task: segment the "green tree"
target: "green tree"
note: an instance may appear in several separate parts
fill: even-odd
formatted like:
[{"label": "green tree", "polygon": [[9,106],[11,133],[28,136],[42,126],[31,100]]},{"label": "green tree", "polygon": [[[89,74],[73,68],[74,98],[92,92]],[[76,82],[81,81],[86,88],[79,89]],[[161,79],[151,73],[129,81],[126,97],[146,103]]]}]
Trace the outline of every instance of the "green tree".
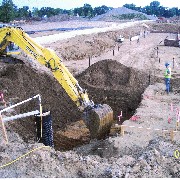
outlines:
[{"label": "green tree", "polygon": [[77,15],[82,16],[82,7],[80,8],[74,8],[74,15],[76,16]]},{"label": "green tree", "polygon": [[84,16],[87,17],[91,16],[93,13],[93,7],[92,9],[91,5],[87,4],[84,4],[83,8]]},{"label": "green tree", "polygon": [[69,10],[63,9],[62,12],[62,14],[66,14],[70,15],[71,14],[71,10]]},{"label": "green tree", "polygon": [[25,19],[29,18],[30,14],[30,11],[28,6],[23,6],[23,7],[18,9],[16,12],[16,17],[19,18],[25,18]]},{"label": "green tree", "polygon": [[61,14],[63,13],[63,9],[57,8],[53,10],[55,11],[54,12],[56,15]]},{"label": "green tree", "polygon": [[100,15],[105,13],[111,9],[111,8],[108,7],[104,5],[103,6],[95,7],[93,11],[93,15],[95,16],[96,15]]},{"label": "green tree", "polygon": [[93,15],[93,7],[92,9],[91,5],[88,4],[84,4],[84,6],[79,8],[74,8],[74,12],[73,10],[74,13],[72,14],[77,15],[78,13],[79,16],[92,17]]},{"label": "green tree", "polygon": [[38,8],[34,7],[33,6],[32,13],[33,18],[34,17],[38,17],[38,12],[39,12]]},{"label": "green tree", "polygon": [[152,10],[151,6],[145,6],[144,11],[143,12],[149,15],[152,15]]},{"label": "green tree", "polygon": [[12,0],[3,0],[2,3],[2,5],[0,7],[0,21],[4,23],[7,23],[13,20],[14,20],[17,7],[14,5]]},{"label": "green tree", "polygon": [[164,16],[165,12],[165,7],[161,6],[159,6],[159,11],[157,15],[159,17]]},{"label": "green tree", "polygon": [[129,8],[130,9],[131,9],[145,13],[149,15],[155,15],[159,17],[162,16],[168,18],[174,16],[179,16],[180,14],[180,9],[179,9],[176,7],[172,8],[168,8],[161,6],[160,7],[160,2],[158,1],[152,1],[150,4],[150,6],[146,6],[142,8],[140,7],[136,7],[136,5],[132,4],[126,4],[122,6]]},{"label": "green tree", "polygon": [[150,6],[153,7],[159,7],[160,6],[160,2],[158,1],[154,1],[150,3]]},{"label": "green tree", "polygon": [[168,17],[172,17],[178,15],[178,9],[176,8],[172,8],[168,10]]},{"label": "green tree", "polygon": [[126,4],[122,6],[125,7],[129,9],[135,10],[136,9],[136,5],[132,3],[133,4]]},{"label": "green tree", "polygon": [[150,3],[151,13],[151,14],[158,15],[159,11],[159,9],[160,3],[158,1],[154,1]]}]

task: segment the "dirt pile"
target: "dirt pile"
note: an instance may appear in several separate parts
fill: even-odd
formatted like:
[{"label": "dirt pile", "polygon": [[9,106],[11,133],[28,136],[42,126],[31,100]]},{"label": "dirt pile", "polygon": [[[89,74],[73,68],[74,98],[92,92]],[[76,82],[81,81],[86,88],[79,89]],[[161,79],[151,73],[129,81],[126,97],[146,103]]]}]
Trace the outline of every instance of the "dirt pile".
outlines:
[{"label": "dirt pile", "polygon": [[48,44],[50,45],[45,45],[45,47],[49,47],[53,49],[57,54],[60,57],[65,61],[75,60],[79,60],[100,55],[107,50],[112,49],[116,46],[114,45],[120,45],[116,43],[117,38],[121,35],[128,39],[132,36],[138,35],[139,33],[143,28],[144,27],[139,26],[135,26],[131,28],[125,28],[117,31],[103,32],[95,34],[93,34],[93,36],[86,35],[82,35],[62,41],[57,41],[56,43]]},{"label": "dirt pile", "polygon": [[141,95],[149,84],[149,78],[147,74],[125,66],[116,61],[108,59],[110,60],[106,60],[100,61],[96,63],[91,66],[80,75],[78,76],[79,82],[83,88],[87,89],[90,96],[95,103],[104,103],[109,104],[112,108],[114,112],[114,118],[117,119],[117,115],[119,115],[121,111],[126,112],[126,116],[130,116],[137,107],[141,99]]},{"label": "dirt pile", "polygon": [[[80,119],[80,113],[78,113],[78,109],[57,81],[50,75],[42,71],[36,70],[31,67],[24,64],[7,64],[2,66],[0,70],[0,85],[1,89],[5,91],[5,99],[7,102],[16,103],[29,98],[37,94],[40,94],[42,98],[42,105],[44,110],[50,110],[53,118],[53,127],[54,131],[56,131],[65,128],[67,123],[76,121]],[[35,135],[35,129],[34,120],[30,118],[26,119],[22,119],[10,122],[8,124],[25,139],[34,139]],[[24,113],[28,111],[39,109],[38,103],[37,101],[33,101],[17,108],[16,111]]]},{"label": "dirt pile", "polygon": [[115,8],[111,10],[104,14],[100,15],[97,16],[92,19],[93,20],[97,20],[110,21],[114,21],[117,20],[113,17],[120,15],[125,14],[140,14],[144,15],[147,19],[153,20],[157,19],[156,17],[149,15],[148,15],[144,13],[129,9],[125,7],[118,7],[120,8]]},{"label": "dirt pile", "polygon": [[[141,25],[137,26],[126,28],[116,31],[104,32],[96,34],[91,35],[93,36],[85,35],[81,35],[65,40],[58,41],[55,43],[50,44],[44,46],[54,49],[57,54],[63,61],[80,60],[84,59],[88,60],[89,56],[93,58],[93,57],[97,57],[101,55],[107,51],[111,49],[111,51],[114,47],[119,45],[119,43],[117,44],[116,42],[117,38],[121,35],[123,35],[125,39],[129,40],[130,36],[134,36],[139,35],[139,34],[144,32],[144,27]],[[173,32],[171,31],[177,32],[179,26],[174,24],[168,24],[148,22],[149,23],[145,23],[151,28],[149,30],[153,32],[168,32],[166,33]],[[71,25],[70,21],[69,20],[66,27],[73,27],[78,27],[78,22],[74,22],[72,26]],[[52,26],[51,24],[47,25],[45,23],[43,27],[42,25],[42,29],[46,29],[48,26]],[[163,39],[161,38],[158,43],[162,40],[164,40],[166,36]],[[123,56],[128,55],[127,52],[126,54],[122,54]],[[82,25],[86,26],[86,23]],[[154,42],[154,40],[151,42],[150,43]]]},{"label": "dirt pile", "polygon": [[86,144],[90,142],[90,134],[89,130],[85,124],[82,120],[75,122],[68,125],[67,126],[64,130],[57,131],[55,136],[54,138],[54,142],[56,145],[56,150],[70,150],[74,148],[75,147],[80,146],[84,144]]},{"label": "dirt pile", "polygon": [[165,33],[177,33],[179,28],[179,25],[178,24],[166,23],[150,23],[149,26],[151,27],[151,31],[155,33],[155,32],[160,33],[158,32]]}]

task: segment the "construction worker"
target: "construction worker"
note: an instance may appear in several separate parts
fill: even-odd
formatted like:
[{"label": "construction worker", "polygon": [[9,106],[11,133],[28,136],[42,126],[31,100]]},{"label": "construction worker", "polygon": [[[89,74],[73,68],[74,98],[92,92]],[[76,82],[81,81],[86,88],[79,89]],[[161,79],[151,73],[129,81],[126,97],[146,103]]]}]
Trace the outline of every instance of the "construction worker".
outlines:
[{"label": "construction worker", "polygon": [[169,93],[170,91],[170,83],[171,75],[171,71],[170,64],[169,63],[165,63],[165,66],[166,68],[164,76],[165,76],[166,92]]}]

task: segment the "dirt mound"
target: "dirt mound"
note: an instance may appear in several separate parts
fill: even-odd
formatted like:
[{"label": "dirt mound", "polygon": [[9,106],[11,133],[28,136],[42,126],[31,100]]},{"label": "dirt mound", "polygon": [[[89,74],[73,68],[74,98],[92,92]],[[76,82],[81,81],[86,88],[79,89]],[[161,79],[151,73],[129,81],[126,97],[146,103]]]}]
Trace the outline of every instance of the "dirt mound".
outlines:
[{"label": "dirt mound", "polygon": [[110,21],[114,21],[114,18],[113,17],[118,15],[127,14],[141,14],[147,17],[147,19],[153,20],[157,19],[156,17],[149,15],[148,15],[144,13],[129,9],[125,7],[118,7],[120,8],[115,8],[111,10],[104,14],[94,17],[92,20],[99,20]]},{"label": "dirt mound", "polygon": [[[1,67],[0,72],[0,85],[1,89],[5,91],[5,100],[12,103],[16,103],[38,94],[42,95],[42,105],[44,110],[50,110],[53,118],[53,128],[55,132],[60,129],[64,129],[68,123],[68,122],[72,122],[76,121],[80,119],[80,114],[75,104],[71,100],[64,90],[56,80],[50,75],[44,72],[38,71],[24,64],[16,64],[14,65],[8,64]],[[31,118],[26,118],[22,120],[22,119],[10,122],[8,124],[26,140],[34,140],[35,134],[35,129],[34,120]],[[18,112],[26,113],[25,112],[34,110],[39,109],[38,103],[34,101],[14,109]]]},{"label": "dirt mound", "polygon": [[45,47],[54,49],[58,56],[62,58],[64,61],[77,60],[81,60],[87,58],[95,56],[99,56],[108,49],[108,50],[113,48],[115,47],[117,38],[121,35],[125,38],[127,38],[127,39],[131,36],[133,36],[138,35],[142,28],[141,26],[135,26],[131,28],[125,28],[117,31],[101,32],[97,34],[93,34],[93,36],[85,35],[76,36],[76,37],[54,43],[47,45],[45,45]]},{"label": "dirt mound", "polygon": [[81,145],[86,144],[90,142],[90,133],[85,124],[82,120],[79,121],[69,124],[65,130],[58,131],[55,136],[54,141],[56,145],[56,149],[59,150],[69,150],[73,149],[73,148]]},{"label": "dirt mound", "polygon": [[126,112],[126,116],[130,115],[137,107],[141,99],[141,95],[149,84],[149,79],[147,74],[125,66],[121,64],[116,61],[108,59],[109,60],[104,60],[96,63],[91,66],[80,75],[78,76],[79,82],[83,87],[83,88],[87,89],[90,96],[94,101],[96,103],[104,103],[108,104],[113,108],[114,114],[114,118],[117,119],[117,115],[119,115],[121,111]]},{"label": "dirt mound", "polygon": [[165,33],[177,33],[179,28],[179,25],[170,23],[150,23],[149,25],[151,28],[151,32],[155,32],[160,33],[158,32]]}]

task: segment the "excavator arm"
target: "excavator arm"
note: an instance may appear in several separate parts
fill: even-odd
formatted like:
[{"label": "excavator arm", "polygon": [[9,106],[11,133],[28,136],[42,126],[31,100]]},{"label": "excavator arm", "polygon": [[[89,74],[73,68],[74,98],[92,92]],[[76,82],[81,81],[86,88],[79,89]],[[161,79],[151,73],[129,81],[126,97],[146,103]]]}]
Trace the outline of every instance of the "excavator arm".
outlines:
[{"label": "excavator arm", "polygon": [[0,28],[0,53],[3,54],[8,45],[13,42],[18,46],[26,53],[36,60],[41,64],[44,65],[50,69],[54,76],[61,85],[72,100],[77,106],[83,114],[84,120],[86,124],[89,129],[92,138],[100,138],[109,131],[113,120],[113,113],[111,108],[107,105],[95,105],[93,101],[89,99],[88,95],[85,89],[80,87],[77,81],[63,64],[61,60],[55,53],[52,49],[46,48],[35,42],[29,35],[24,32],[22,28],[16,27],[7,26]]}]

